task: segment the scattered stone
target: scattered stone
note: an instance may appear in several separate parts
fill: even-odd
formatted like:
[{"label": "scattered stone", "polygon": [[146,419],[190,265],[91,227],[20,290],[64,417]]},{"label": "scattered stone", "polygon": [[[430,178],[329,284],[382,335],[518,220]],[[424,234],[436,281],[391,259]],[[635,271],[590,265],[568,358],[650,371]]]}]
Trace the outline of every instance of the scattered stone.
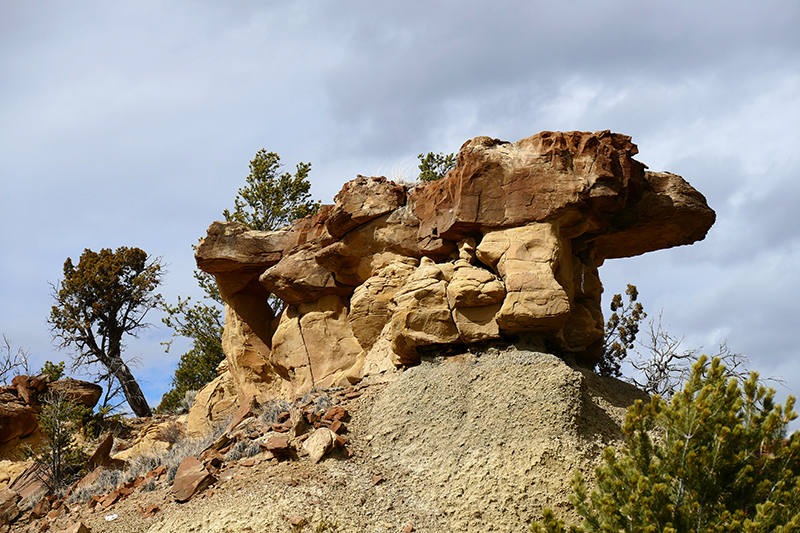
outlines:
[{"label": "scattered stone", "polygon": [[199,458],[203,463],[207,469],[211,470],[213,469],[217,470],[224,464],[225,460],[224,456],[219,452],[215,450],[211,449],[212,450],[206,450],[202,452]]},{"label": "scattered stone", "polygon": [[149,472],[144,476],[147,478],[158,478],[166,474],[167,470],[167,469],[166,465],[160,465],[160,466]]},{"label": "scattered stone", "polygon": [[63,507],[59,507],[48,512],[46,516],[47,520],[52,522],[52,521],[61,516],[65,513],[65,508]]},{"label": "scattered stone", "polygon": [[114,490],[105,496],[99,503],[104,508],[108,508],[115,504],[122,496],[119,490]]},{"label": "scattered stone", "polygon": [[63,530],[63,533],[92,533],[92,531],[84,522],[80,521],[71,525],[65,530]]},{"label": "scattered stone", "polygon": [[160,511],[159,506],[155,504],[151,504],[144,508],[140,506],[138,507],[141,518],[145,519],[153,517],[156,513]]},{"label": "scattered stone", "polygon": [[205,468],[204,464],[196,457],[188,457],[181,463],[176,474],[172,489],[174,499],[179,502],[185,502],[189,500],[196,494],[202,491],[215,482],[217,478]]},{"label": "scattered stone", "polygon": [[299,437],[305,433],[308,429],[308,425],[305,417],[303,412],[299,408],[295,407],[290,412],[289,421],[293,437]]},{"label": "scattered stone", "polygon": [[294,515],[289,518],[289,522],[292,527],[299,528],[307,524],[307,520],[303,516],[299,515]]},{"label": "scattered stone", "polygon": [[94,510],[94,509],[99,503],[101,501],[102,497],[98,495],[94,495],[87,501],[86,505],[88,509]]},{"label": "scattered stone", "polygon": [[322,419],[330,422],[345,420],[350,417],[347,410],[340,406],[335,406],[328,409]]},{"label": "scattered stone", "polygon": [[333,447],[336,440],[336,434],[327,428],[319,428],[302,444],[302,448],[308,452],[311,463],[316,463],[320,461],[324,455],[328,453]]},{"label": "scattered stone", "polygon": [[31,511],[32,518],[38,519],[44,517],[50,512],[51,508],[51,501],[47,498],[42,498],[33,508]]},{"label": "scattered stone", "polygon": [[275,436],[274,437],[270,437],[267,443],[267,450],[272,453],[276,455],[280,455],[289,453],[292,450],[288,441],[285,437]]},{"label": "scattered stone", "polygon": [[257,407],[257,403],[254,396],[250,393],[245,399],[240,402],[240,405],[233,415],[230,421],[224,431],[225,434],[229,434],[247,418],[253,417],[255,415]]},{"label": "scattered stone", "polygon": [[408,524],[403,528],[403,532],[406,533],[410,533],[414,531],[414,525],[412,524]]}]

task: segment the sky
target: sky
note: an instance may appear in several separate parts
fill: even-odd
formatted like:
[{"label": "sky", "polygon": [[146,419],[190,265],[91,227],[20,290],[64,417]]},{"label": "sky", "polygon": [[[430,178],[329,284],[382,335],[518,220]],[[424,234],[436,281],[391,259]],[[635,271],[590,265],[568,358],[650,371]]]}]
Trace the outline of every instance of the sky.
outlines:
[{"label": "sky", "polygon": [[[752,370],[785,380],[777,389],[779,401],[800,393],[800,362],[796,354],[800,288],[800,175],[800,3],[769,0],[639,2],[622,0],[381,2],[329,1],[40,1],[0,0],[0,331],[17,347],[29,351],[35,370],[45,361],[70,361],[70,352],[56,350],[47,321],[53,301],[51,284],[59,283],[66,257],[76,262],[84,249],[139,247],[168,265],[160,291],[166,300],[202,295],[194,280],[192,247],[234,199],[259,148],[277,152],[289,171],[299,162],[311,162],[312,195],[326,203],[356,174],[414,179],[420,152],[457,152],[463,142],[481,134],[513,142],[545,130],[612,131],[630,135],[639,148],[638,158],[652,170],[678,173],[705,195],[718,218],[704,242],[608,262],[599,270],[605,286],[604,305],[629,282],[637,286],[646,311],[689,347],[713,351],[720,342],[750,358]],[[177,344],[167,354],[161,344],[172,337],[156,311],[147,316],[153,327],[127,342],[126,356],[140,361],[133,370],[151,404],[158,405],[185,345]]]}]

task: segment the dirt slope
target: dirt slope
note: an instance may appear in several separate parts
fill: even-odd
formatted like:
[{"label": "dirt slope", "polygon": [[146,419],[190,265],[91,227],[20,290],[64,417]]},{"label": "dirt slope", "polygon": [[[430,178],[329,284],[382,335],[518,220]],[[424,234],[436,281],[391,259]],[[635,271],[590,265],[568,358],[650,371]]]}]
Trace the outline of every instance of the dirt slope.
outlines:
[{"label": "dirt slope", "polygon": [[[388,383],[365,385],[359,398],[346,401],[337,397],[352,415],[348,427],[350,458],[339,452],[314,465],[306,458],[274,464],[265,461],[250,467],[235,463],[213,488],[185,504],[172,503],[167,487],[155,492],[137,492],[109,509],[93,512],[79,504],[51,525],[51,532],[81,519],[95,532],[291,532],[290,517],[302,517],[309,523],[298,531],[359,532],[393,531],[450,532],[526,531],[530,520],[540,516],[542,506],[552,506],[567,519],[572,516],[568,503],[569,483],[576,468],[590,476],[603,448],[617,443],[626,406],[645,395],[626,383],[570,367],[555,356],[510,347],[501,350],[489,348],[482,353],[424,360],[421,365],[387,377]],[[161,508],[153,518],[141,519],[137,509],[155,503]],[[337,524],[337,528],[319,529],[324,523]],[[118,517],[110,522],[104,518],[113,513]]]}]

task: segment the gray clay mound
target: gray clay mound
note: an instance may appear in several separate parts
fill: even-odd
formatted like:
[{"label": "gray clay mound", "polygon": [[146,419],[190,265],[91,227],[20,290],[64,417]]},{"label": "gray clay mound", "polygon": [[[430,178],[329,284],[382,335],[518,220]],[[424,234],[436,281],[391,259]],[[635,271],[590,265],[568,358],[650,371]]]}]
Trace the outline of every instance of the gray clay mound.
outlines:
[{"label": "gray clay mound", "polygon": [[370,431],[374,434],[373,449],[380,452],[381,458],[413,473],[418,482],[415,492],[425,494],[432,508],[452,531],[526,531],[531,519],[541,516],[542,507],[551,506],[567,520],[575,520],[568,503],[574,471],[581,470],[590,480],[604,447],[620,444],[622,424],[627,406],[646,395],[628,384],[571,367],[552,355],[509,348],[503,351],[490,349],[478,356],[471,354],[428,361],[403,373],[401,377],[384,390],[373,407]]}]

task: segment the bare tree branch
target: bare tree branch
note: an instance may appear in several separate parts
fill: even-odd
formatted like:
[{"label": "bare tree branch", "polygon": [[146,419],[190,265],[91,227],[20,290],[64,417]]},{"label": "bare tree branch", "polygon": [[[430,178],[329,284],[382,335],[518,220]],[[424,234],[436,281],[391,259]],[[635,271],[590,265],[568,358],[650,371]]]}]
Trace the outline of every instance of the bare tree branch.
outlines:
[{"label": "bare tree branch", "polygon": [[8,380],[16,375],[21,374],[30,375],[29,359],[30,355],[29,352],[19,348],[14,352],[11,341],[3,334],[3,345],[0,349],[0,383],[7,384]]}]

